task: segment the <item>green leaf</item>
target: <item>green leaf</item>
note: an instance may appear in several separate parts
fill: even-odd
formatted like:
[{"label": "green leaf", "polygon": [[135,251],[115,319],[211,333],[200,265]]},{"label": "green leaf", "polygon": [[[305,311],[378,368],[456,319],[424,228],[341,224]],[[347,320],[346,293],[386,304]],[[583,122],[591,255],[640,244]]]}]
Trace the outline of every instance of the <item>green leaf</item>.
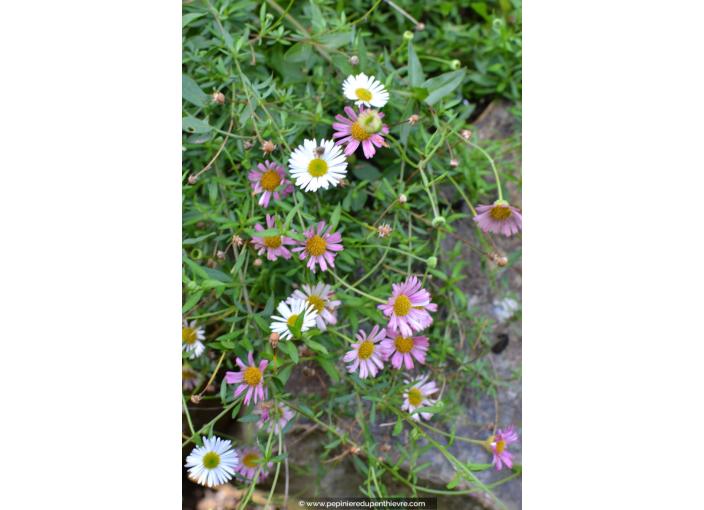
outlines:
[{"label": "green leaf", "polygon": [[294,206],[288,214],[287,215],[284,224],[284,230],[288,231],[289,229],[290,224],[299,208],[303,205],[302,203],[298,203],[295,207]]},{"label": "green leaf", "polygon": [[225,286],[226,284],[220,281],[216,280],[209,279],[202,282],[201,285],[203,289],[210,289],[221,286]]},{"label": "green leaf", "polygon": [[357,54],[359,61],[359,67],[360,71],[365,70],[367,65],[367,52],[366,47],[363,36],[361,30],[357,36]]},{"label": "green leaf", "polygon": [[428,89],[423,87],[414,87],[413,89],[414,97],[418,100],[425,100],[429,95]]},{"label": "green leaf", "polygon": [[451,432],[450,438],[447,447],[449,448],[452,444],[454,440],[455,433],[455,429],[457,424],[457,422],[455,422],[452,427]]},{"label": "green leaf", "polygon": [[231,415],[233,420],[235,418],[240,409],[242,401],[234,407]]},{"label": "green leaf", "polygon": [[295,44],[288,49],[284,55],[284,60],[291,62],[303,62],[307,61],[311,54],[312,50],[312,45],[299,42]]},{"label": "green leaf", "polygon": [[482,471],[489,468],[493,466],[493,464],[468,464],[468,469],[472,471]]},{"label": "green leaf", "polygon": [[421,64],[414,49],[412,42],[408,40],[408,77],[411,87],[420,87],[424,79],[424,75]]},{"label": "green leaf", "polygon": [[294,364],[298,364],[299,359],[297,346],[291,341],[285,341],[279,343],[279,347],[284,346],[286,351],[289,355],[294,363]]},{"label": "green leaf", "polygon": [[340,377],[338,372],[335,366],[329,361],[319,356],[316,356],[315,359],[331,378],[336,382],[340,382]]},{"label": "green leaf", "polygon": [[191,14],[184,15],[182,18],[182,28],[185,28],[190,22],[207,14],[208,13],[189,13]]},{"label": "green leaf", "polygon": [[393,430],[392,435],[392,436],[396,436],[402,432],[403,424],[403,422],[400,416],[399,416]]},{"label": "green leaf", "polygon": [[[304,336],[302,339],[312,350],[319,352],[325,355],[328,355],[329,353],[325,347],[319,343],[312,340]],[[300,314],[303,315],[305,314]]]},{"label": "green leaf", "polygon": [[248,423],[254,422],[260,420],[261,416],[257,414],[251,414],[241,418],[238,420],[239,422]]},{"label": "green leaf", "polygon": [[487,22],[491,21],[489,17],[489,15],[487,11],[487,7],[486,3],[482,2],[472,2],[474,3],[470,3],[470,5],[474,11],[484,18]]},{"label": "green leaf", "polygon": [[431,106],[447,95],[454,91],[462,82],[466,73],[466,69],[462,69],[446,73],[443,74],[425,81],[421,86],[428,89],[430,95],[424,100],[426,104]]},{"label": "green leaf", "polygon": [[312,34],[316,34],[324,31],[325,29],[326,23],[319,6],[311,0],[310,3],[311,10]]},{"label": "green leaf", "polygon": [[341,207],[340,203],[338,203],[335,208],[331,216],[330,222],[331,228],[331,232],[335,231],[340,219],[341,211]]},{"label": "green leaf", "polygon": [[197,118],[189,116],[182,118],[182,130],[189,133],[203,133],[211,131],[213,128],[206,122]]},{"label": "green leaf", "polygon": [[452,489],[456,487],[458,484],[460,480],[460,473],[458,472],[455,478],[446,486],[448,489]]},{"label": "green leaf", "polygon": [[197,304],[201,298],[203,294],[203,291],[201,290],[192,295],[191,296],[182,307],[182,314],[187,312]]},{"label": "green leaf", "polygon": [[286,452],[269,459],[269,462],[273,462],[275,463],[285,459],[289,454],[289,452]]},{"label": "green leaf", "polygon": [[211,236],[215,235],[214,231],[213,233],[208,234],[192,239],[187,239],[182,241],[182,245],[191,245],[196,244]]},{"label": "green leaf", "polygon": [[209,97],[197,84],[193,79],[186,75],[182,75],[182,98],[197,106],[203,107],[207,104]]},{"label": "green leaf", "polygon": [[329,444],[324,446],[325,449],[331,449],[335,447],[340,443],[342,439],[341,438],[334,441]]},{"label": "green leaf", "polygon": [[205,280],[209,279],[209,276],[204,269],[196,263],[190,259],[182,256],[182,260],[190,267],[194,270],[195,273]]}]

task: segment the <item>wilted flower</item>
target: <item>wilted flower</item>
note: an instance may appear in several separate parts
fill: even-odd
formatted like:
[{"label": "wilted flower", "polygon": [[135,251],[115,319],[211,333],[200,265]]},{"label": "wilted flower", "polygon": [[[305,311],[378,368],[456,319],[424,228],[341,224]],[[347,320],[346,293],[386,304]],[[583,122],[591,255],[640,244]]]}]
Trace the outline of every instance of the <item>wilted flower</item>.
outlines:
[{"label": "wilted flower", "polygon": [[478,205],[476,209],[480,214],[472,218],[484,232],[501,233],[507,236],[517,233],[522,227],[522,217],[518,209],[510,206],[506,200],[497,200],[492,206],[486,205]]}]

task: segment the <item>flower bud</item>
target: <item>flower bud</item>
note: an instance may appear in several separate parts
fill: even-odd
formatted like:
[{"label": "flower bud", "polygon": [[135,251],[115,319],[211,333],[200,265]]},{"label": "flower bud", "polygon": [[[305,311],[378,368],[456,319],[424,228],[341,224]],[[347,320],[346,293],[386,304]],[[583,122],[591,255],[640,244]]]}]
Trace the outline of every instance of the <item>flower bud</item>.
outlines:
[{"label": "flower bud", "polygon": [[233,246],[237,247],[238,248],[242,246],[244,242],[242,238],[239,236],[234,234],[232,242]]},{"label": "flower bud", "polygon": [[266,153],[272,153],[276,148],[276,146],[270,141],[265,141],[262,147],[262,150]]},{"label": "flower bud", "polygon": [[292,288],[295,290],[299,289],[299,284],[298,284],[294,282],[292,284]]},{"label": "flower bud", "polygon": [[195,174],[191,174],[188,178],[188,182],[190,185],[194,185],[195,184],[197,180],[197,176]]},{"label": "flower bud", "polygon": [[432,256],[427,259],[427,264],[429,268],[435,268],[437,265],[437,257],[433,256]]},{"label": "flower bud", "polygon": [[465,140],[469,140],[471,138],[472,134],[472,132],[468,130],[464,129],[462,129],[461,131],[460,129],[460,134]]},{"label": "flower bud", "polygon": [[218,251],[217,254],[217,258],[220,260],[224,260],[226,256],[226,253],[222,251]]},{"label": "flower bud", "polygon": [[255,267],[261,267],[263,263],[263,262],[260,258],[256,258],[253,263]]},{"label": "flower bud", "polygon": [[199,395],[192,395],[190,399],[192,403],[197,404],[200,402],[201,398]]},{"label": "flower bud", "polygon": [[446,219],[442,216],[437,216],[433,219],[432,223],[433,227],[438,228],[440,228],[444,226],[446,222]]},{"label": "flower bud", "polygon": [[314,153],[318,156],[320,157],[321,156],[325,153],[325,148],[321,146],[314,148]]},{"label": "flower bud", "polygon": [[214,260],[210,259],[208,259],[206,263],[207,266],[212,269],[216,269],[218,267],[218,263]]},{"label": "flower bud", "polygon": [[269,338],[269,344],[271,345],[272,349],[276,349],[278,345],[279,341],[280,338],[278,333],[274,332],[272,332]]},{"label": "flower bud", "polygon": [[508,264],[508,260],[507,256],[502,256],[497,260],[497,264],[499,267],[503,267],[507,265]]},{"label": "flower bud", "polygon": [[385,453],[389,451],[390,451],[391,447],[388,443],[383,443],[385,444],[381,445],[380,450]]},{"label": "flower bud", "polygon": [[359,60],[357,56],[351,56],[348,60],[349,63],[354,67],[355,67],[359,64]]},{"label": "flower bud", "polygon": [[196,291],[197,285],[194,281],[190,281],[187,285],[187,290],[190,292]]},{"label": "flower bud", "polygon": [[417,31],[423,31],[425,28],[425,24],[421,22],[420,22],[413,28]]},{"label": "flower bud", "polygon": [[253,143],[250,141],[248,140],[244,142],[243,145],[244,150],[248,151],[249,150],[253,147]]},{"label": "flower bud", "polygon": [[388,237],[393,229],[394,228],[391,228],[389,224],[383,224],[378,228],[379,238],[383,238]]},{"label": "flower bud", "polygon": [[405,194],[400,194],[397,200],[400,204],[404,204],[407,202],[407,198]]},{"label": "flower bud", "polygon": [[361,449],[356,446],[352,446],[350,449],[350,453],[357,456],[361,453]]},{"label": "flower bud", "polygon": [[265,19],[272,21],[274,19],[274,15],[272,13],[268,12],[267,12],[265,16]]},{"label": "flower bud", "polygon": [[412,40],[414,38],[414,34],[413,33],[409,31],[405,31],[403,35],[404,39],[408,41]]},{"label": "flower bud", "polygon": [[459,60],[455,59],[451,61],[450,66],[452,70],[459,70],[461,67],[461,63]]},{"label": "flower bud", "polygon": [[413,114],[408,120],[409,124],[412,126],[416,124],[419,120],[419,116],[415,114]]},{"label": "flower bud", "polygon": [[211,96],[213,102],[215,102],[218,104],[224,104],[225,102],[225,95],[220,92],[214,92]]},{"label": "flower bud", "polygon": [[373,109],[368,109],[363,112],[359,115],[357,120],[358,124],[362,129],[368,133],[375,134],[381,131],[383,126],[382,121],[377,110]]},{"label": "flower bud", "polygon": [[459,165],[459,161],[455,158],[451,158],[450,162],[450,166],[451,168],[455,168]]},{"label": "flower bud", "polygon": [[504,25],[504,21],[501,19],[497,18],[493,20],[492,24],[493,28],[497,29],[501,29]]},{"label": "flower bud", "polygon": [[205,222],[204,221],[201,221],[197,222],[196,226],[199,228],[203,228],[205,226]]}]

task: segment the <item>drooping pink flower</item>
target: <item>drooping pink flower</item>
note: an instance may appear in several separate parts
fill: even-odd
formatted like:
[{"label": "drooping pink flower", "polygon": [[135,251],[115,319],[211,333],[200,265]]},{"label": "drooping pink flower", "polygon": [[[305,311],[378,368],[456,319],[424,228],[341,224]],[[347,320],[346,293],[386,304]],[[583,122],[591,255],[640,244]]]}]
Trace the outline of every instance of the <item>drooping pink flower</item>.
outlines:
[{"label": "drooping pink flower", "polygon": [[413,357],[421,364],[425,364],[425,359],[429,344],[427,336],[405,337],[395,330],[389,327],[386,330],[387,337],[380,343],[386,350],[390,359],[392,366],[397,369],[401,369],[402,363],[409,370],[414,368]]},{"label": "drooping pink flower", "polygon": [[244,404],[248,405],[253,395],[255,405],[258,400],[262,400],[266,398],[266,393],[263,384],[263,373],[269,362],[263,359],[257,368],[254,362],[252,352],[253,351],[249,351],[248,356],[249,366],[247,366],[237,357],[236,362],[240,368],[240,372],[226,372],[225,379],[228,384],[239,384],[234,393],[235,398],[246,390],[247,393],[244,399]]},{"label": "drooping pink flower", "polygon": [[422,283],[416,276],[410,276],[401,284],[393,284],[392,297],[388,298],[389,305],[378,305],[377,308],[382,310],[386,316],[391,318],[387,327],[398,331],[404,336],[410,337],[414,331],[420,331],[433,320],[429,317],[428,309],[437,310],[437,305],[431,303],[431,296],[427,290],[421,289]]},{"label": "drooping pink flower", "polygon": [[511,206],[504,200],[498,200],[492,205],[479,205],[476,209],[480,214],[472,218],[484,232],[501,233],[507,236],[517,233],[522,227],[522,217],[518,209]]},{"label": "drooping pink flower", "polygon": [[[335,117],[341,123],[333,123],[333,129],[337,131],[333,134],[333,138],[342,138],[335,143],[341,145],[347,143],[344,153],[348,156],[354,153],[361,142],[365,157],[368,159],[375,155],[376,150],[375,147],[382,147],[385,143],[383,138],[384,134],[389,134],[389,129],[386,124],[382,124],[380,120],[384,117],[383,113],[376,112],[376,110],[367,110],[365,115],[364,106],[360,106],[360,111],[358,116],[351,107],[345,107],[344,109],[349,119],[340,114]],[[366,122],[368,116],[369,123]]]},{"label": "drooping pink flower", "polygon": [[302,243],[303,245],[292,249],[293,252],[303,251],[299,256],[299,260],[305,260],[306,257],[311,256],[306,266],[314,272],[317,262],[323,271],[327,270],[328,266],[334,267],[335,252],[341,251],[344,249],[341,243],[342,237],[340,233],[330,234],[331,226],[325,229],[325,222],[322,221],[318,223],[317,234],[314,226],[302,233],[308,240]]},{"label": "drooping pink flower", "polygon": [[518,437],[515,431],[515,426],[511,425],[504,431],[499,429],[497,434],[489,437],[485,442],[485,446],[489,452],[493,453],[493,457],[492,464],[496,464],[497,470],[502,470],[502,461],[510,470],[512,467],[512,459],[516,457],[505,448],[509,445],[518,442]]},{"label": "drooping pink flower", "polygon": [[253,478],[261,465],[261,470],[257,479],[257,483],[263,482],[268,476],[268,469],[274,466],[272,461],[265,465],[252,462],[264,458],[259,447],[253,447],[255,448],[245,447],[241,450],[237,450],[236,452],[241,461],[234,470],[248,481],[253,481]]},{"label": "drooping pink flower", "polygon": [[252,412],[254,414],[259,414],[261,418],[260,421],[256,422],[258,428],[268,433],[273,425],[273,433],[278,436],[279,430],[283,430],[287,423],[293,418],[295,414],[288,406],[281,404],[276,405],[273,400],[257,404]]},{"label": "drooping pink flower", "polygon": [[[427,382],[429,374],[423,375],[410,380],[403,379],[405,384],[415,383],[403,394],[404,400],[401,409],[406,411],[410,414],[418,408],[427,407],[433,407],[437,401],[428,397],[438,392],[438,389],[435,382]],[[415,414],[411,414],[411,420],[420,421],[420,417],[429,421],[433,414],[429,413],[420,412]]]},{"label": "drooping pink flower", "polygon": [[[273,261],[277,261],[277,256],[281,256],[285,259],[289,259],[292,257],[291,253],[284,245],[296,245],[296,240],[279,235],[278,236],[262,237],[252,236],[252,242],[256,250],[259,249],[258,254],[262,255],[266,249],[267,255],[267,259]],[[267,229],[276,227],[276,221],[274,216],[266,214],[266,219]],[[259,232],[266,230],[258,223],[253,227]]]},{"label": "drooping pink flower", "polygon": [[265,164],[259,163],[258,167],[260,171],[252,169],[248,175],[249,181],[254,193],[263,193],[259,200],[258,204],[264,208],[268,207],[272,195],[278,201],[284,198],[293,192],[294,188],[291,180],[287,179],[286,173],[282,165],[277,166],[275,162],[266,160]]},{"label": "drooping pink flower", "polygon": [[343,361],[348,362],[353,362],[353,364],[348,366],[348,372],[351,373],[355,371],[359,368],[359,378],[364,379],[376,376],[379,369],[383,369],[383,361],[387,359],[388,354],[384,346],[378,343],[385,337],[386,333],[385,329],[380,330],[377,324],[372,330],[368,338],[362,329],[356,336],[358,343],[351,344],[352,349],[345,354]]}]

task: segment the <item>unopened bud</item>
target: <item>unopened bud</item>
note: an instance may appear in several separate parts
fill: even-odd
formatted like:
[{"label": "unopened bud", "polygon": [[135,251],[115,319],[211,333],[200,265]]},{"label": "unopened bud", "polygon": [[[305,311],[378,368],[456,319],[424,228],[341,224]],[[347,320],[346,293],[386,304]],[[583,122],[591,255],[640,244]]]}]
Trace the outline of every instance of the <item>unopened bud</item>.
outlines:
[{"label": "unopened bud", "polygon": [[255,267],[261,267],[263,263],[263,262],[260,258],[256,258],[253,263]]},{"label": "unopened bud", "polygon": [[196,291],[197,285],[194,281],[190,281],[187,285],[187,290],[190,292]]},{"label": "unopened bud", "polygon": [[386,444],[381,445],[380,450],[385,453],[389,451],[390,451],[391,447],[389,444],[385,443]]},{"label": "unopened bud", "polygon": [[379,238],[383,238],[388,237],[393,229],[394,228],[391,228],[389,224],[382,224],[379,228],[378,230]]},{"label": "unopened bud", "polygon": [[201,401],[201,397],[198,395],[192,395],[190,399],[192,403],[197,404]]},{"label": "unopened bud", "polygon": [[350,453],[357,456],[361,453],[361,449],[356,446],[352,446],[350,449]]},{"label": "unopened bud", "polygon": [[404,204],[407,202],[407,198],[405,194],[400,194],[397,200],[400,204]]},{"label": "unopened bud", "polygon": [[381,131],[383,126],[382,121],[377,110],[373,109],[368,109],[363,112],[358,116],[357,125],[361,128],[368,133],[375,134]]},{"label": "unopened bud", "polygon": [[253,143],[250,141],[248,140],[244,142],[243,145],[244,150],[248,151],[249,150],[253,147]]},{"label": "unopened bud", "polygon": [[459,161],[455,158],[451,158],[450,162],[450,166],[451,168],[455,168],[459,165]]},{"label": "unopened bud", "polygon": [[269,343],[273,349],[277,348],[279,341],[280,338],[278,333],[274,332],[272,332],[269,339]]},{"label": "unopened bud", "polygon": [[234,234],[232,242],[233,246],[237,247],[238,248],[242,246],[244,242],[242,238],[239,236]]},{"label": "unopened bud", "polygon": [[504,21],[501,19],[497,18],[493,20],[492,25],[495,29],[499,29],[503,27],[504,25]]},{"label": "unopened bud", "polygon": [[427,264],[429,268],[435,268],[437,265],[437,257],[433,256],[432,256],[427,259]]},{"label": "unopened bud", "polygon": [[413,28],[417,31],[421,31],[425,29],[425,24],[421,22],[420,22]]},{"label": "unopened bud", "polygon": [[437,216],[433,219],[432,223],[433,227],[438,228],[440,228],[444,226],[446,222],[446,219],[442,216]]},{"label": "unopened bud", "polygon": [[472,134],[472,132],[468,130],[464,129],[462,129],[461,131],[460,129],[460,134],[465,140],[469,140],[471,138]]},{"label": "unopened bud", "polygon": [[499,267],[503,267],[507,265],[508,264],[508,260],[507,256],[502,256],[496,262]]},{"label": "unopened bud", "polygon": [[216,269],[218,267],[218,263],[214,260],[210,259],[208,259],[206,263],[207,266],[212,269]]},{"label": "unopened bud", "polygon": [[195,174],[191,174],[188,178],[188,182],[190,185],[194,185],[195,184],[197,180],[197,176]]},{"label": "unopened bud", "polygon": [[359,63],[359,58],[356,56],[351,56],[348,60],[349,63],[354,67],[356,67]]},{"label": "unopened bud", "polygon": [[292,282],[292,288],[295,290],[299,289],[299,284],[298,284],[294,282],[293,284]]},{"label": "unopened bud", "polygon": [[226,253],[222,251],[218,251],[217,254],[217,258],[220,260],[224,260],[226,256]]},{"label": "unopened bud", "polygon": [[[310,367],[305,366],[302,370],[303,375],[304,375],[307,377],[311,377],[315,376],[315,370],[310,368]],[[300,353],[299,356],[301,356]]]},{"label": "unopened bud", "polygon": [[201,221],[197,222],[196,226],[199,228],[203,228],[205,226],[205,222],[204,221]]},{"label": "unopened bud", "polygon": [[223,93],[219,92],[214,92],[211,96],[213,102],[215,102],[219,104],[224,104],[225,102],[225,97]]},{"label": "unopened bud", "polygon": [[458,70],[460,69],[462,64],[461,63],[459,60],[455,59],[451,61],[450,66],[452,70]]},{"label": "unopened bud", "polygon": [[272,153],[276,148],[276,146],[270,141],[265,141],[262,147],[262,150],[266,153]]},{"label": "unopened bud", "polygon": [[314,153],[318,156],[322,156],[325,152],[325,148],[321,146],[314,148]]},{"label": "unopened bud", "polygon": [[409,124],[412,126],[416,124],[419,120],[419,116],[417,114],[413,114],[408,120]]},{"label": "unopened bud", "polygon": [[409,32],[408,30],[404,32],[403,36],[405,40],[409,41],[413,39],[414,38],[414,34],[410,31]]}]

